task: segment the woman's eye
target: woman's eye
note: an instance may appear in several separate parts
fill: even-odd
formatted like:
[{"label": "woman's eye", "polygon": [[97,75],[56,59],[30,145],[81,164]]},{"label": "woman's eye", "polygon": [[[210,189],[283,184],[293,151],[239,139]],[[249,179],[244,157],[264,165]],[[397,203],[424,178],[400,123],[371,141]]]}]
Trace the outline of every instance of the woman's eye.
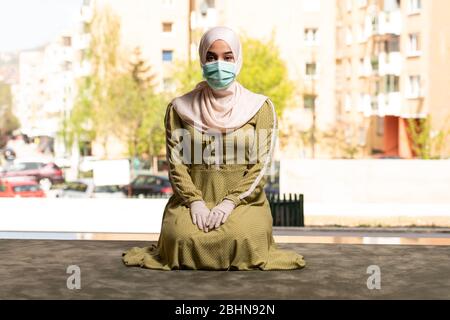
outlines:
[{"label": "woman's eye", "polygon": [[227,56],[229,57],[225,57],[225,60],[228,61],[232,61],[235,59],[231,56]]}]

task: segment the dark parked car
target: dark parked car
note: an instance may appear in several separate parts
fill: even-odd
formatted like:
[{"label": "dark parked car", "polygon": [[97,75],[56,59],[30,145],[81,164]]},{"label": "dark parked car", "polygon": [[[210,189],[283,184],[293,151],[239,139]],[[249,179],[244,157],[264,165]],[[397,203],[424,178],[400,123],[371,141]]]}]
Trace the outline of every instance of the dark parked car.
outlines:
[{"label": "dark parked car", "polygon": [[53,183],[54,184],[63,183],[65,181],[63,172],[57,165],[51,162],[46,163],[46,162],[31,161],[29,162],[16,162],[11,165],[5,166],[1,172],[0,170],[0,177],[9,177],[26,176],[30,176],[35,177],[41,186],[44,191],[49,190]]},{"label": "dark parked car", "polygon": [[149,195],[160,194],[164,194],[169,195],[173,193],[172,187],[168,177],[156,175],[142,174],[137,176],[129,185],[123,188],[124,192],[131,196],[144,197]]}]

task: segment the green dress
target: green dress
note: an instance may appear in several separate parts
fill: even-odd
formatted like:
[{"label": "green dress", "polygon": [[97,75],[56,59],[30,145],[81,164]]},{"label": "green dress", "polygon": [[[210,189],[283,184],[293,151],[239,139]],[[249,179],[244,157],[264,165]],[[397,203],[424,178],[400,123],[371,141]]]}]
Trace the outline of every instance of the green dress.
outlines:
[{"label": "green dress", "polygon": [[[169,164],[169,176],[174,192],[166,204],[163,215],[160,237],[157,244],[144,247],[134,247],[123,252],[122,259],[127,266],[138,266],[152,269],[167,270],[185,269],[204,270],[279,270],[298,269],[306,266],[302,256],[293,251],[277,248],[272,233],[273,222],[269,204],[264,189],[268,167],[267,157],[261,157],[257,161],[251,160],[250,152],[245,152],[245,161],[239,161],[236,148],[243,147],[247,151],[257,140],[243,137],[250,137],[249,132],[259,136],[258,143],[267,143],[267,154],[271,154],[276,133],[277,116],[271,100],[267,100],[253,118],[240,128],[231,133],[222,133],[222,140],[224,157],[221,163],[214,162],[215,152],[210,152],[211,158],[205,157],[199,161],[195,161],[193,152],[185,152],[182,156],[191,161],[179,162],[172,152],[176,146],[183,142],[183,136],[172,135],[173,131],[180,128],[192,138],[185,140],[191,142],[190,148],[195,148],[194,144],[201,144],[201,150],[213,150],[213,139],[195,138],[201,132],[181,119],[171,103],[167,108],[165,119],[167,160]],[[193,224],[188,205],[193,201],[203,199],[210,209],[226,198],[231,200],[237,205],[226,222],[219,227],[206,233]],[[228,152],[231,138],[237,144],[233,152]]]}]

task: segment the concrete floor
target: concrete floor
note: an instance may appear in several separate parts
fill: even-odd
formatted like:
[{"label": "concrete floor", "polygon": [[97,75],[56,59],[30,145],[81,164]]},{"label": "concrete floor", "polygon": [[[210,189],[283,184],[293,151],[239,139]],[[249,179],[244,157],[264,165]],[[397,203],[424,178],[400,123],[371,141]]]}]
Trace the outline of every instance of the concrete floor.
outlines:
[{"label": "concrete floor", "polygon": [[[161,271],[125,266],[120,259],[122,251],[133,246],[144,246],[151,242],[66,240],[0,240],[0,299],[394,299],[450,299],[450,246],[351,245],[337,244],[278,244],[280,248],[292,249],[305,256],[307,268],[291,271],[250,271],[244,272],[228,271]],[[66,272],[68,265],[78,265],[81,269],[81,290],[69,290],[65,282],[69,276]],[[366,272],[369,265],[378,265],[381,269],[381,290],[368,290],[366,283],[369,276]]]}]

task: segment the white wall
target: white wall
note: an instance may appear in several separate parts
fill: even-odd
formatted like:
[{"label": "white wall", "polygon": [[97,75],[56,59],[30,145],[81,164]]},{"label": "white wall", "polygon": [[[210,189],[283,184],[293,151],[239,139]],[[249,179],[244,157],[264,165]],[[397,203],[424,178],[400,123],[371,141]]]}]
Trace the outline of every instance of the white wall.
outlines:
[{"label": "white wall", "polygon": [[0,231],[56,232],[95,232],[140,233],[160,233],[163,212],[168,199],[93,199],[39,198],[0,198]]},{"label": "white wall", "polygon": [[389,202],[394,203],[443,203],[450,204],[450,160],[444,160],[320,160],[296,160],[281,160],[280,167],[280,174],[281,192],[299,192],[304,194],[306,202],[360,202],[383,203]]},{"label": "white wall", "polygon": [[285,159],[280,162],[280,192],[285,193],[302,193],[304,197],[304,204],[305,224],[314,225],[336,224],[351,225],[365,224],[406,225],[433,225],[450,226],[450,160],[309,160]]}]

